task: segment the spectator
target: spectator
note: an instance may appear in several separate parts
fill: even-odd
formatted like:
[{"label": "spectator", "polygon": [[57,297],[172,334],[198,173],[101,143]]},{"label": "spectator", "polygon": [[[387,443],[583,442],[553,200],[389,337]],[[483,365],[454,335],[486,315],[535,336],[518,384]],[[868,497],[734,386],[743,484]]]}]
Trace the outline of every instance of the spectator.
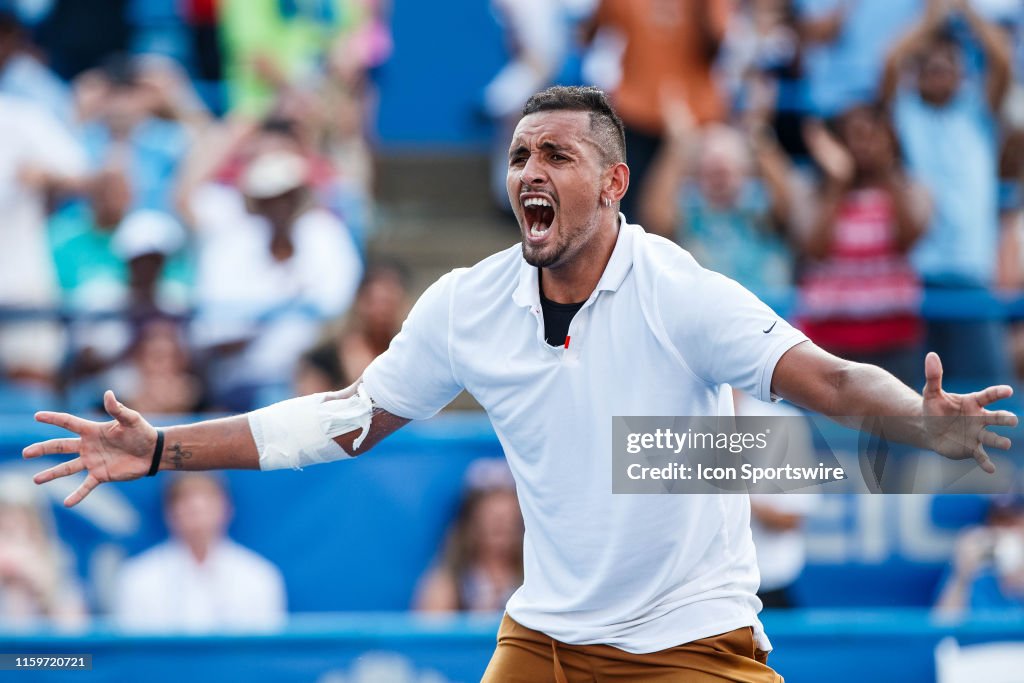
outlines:
[{"label": "spectator", "polygon": [[382,263],[369,268],[357,293],[351,317],[339,340],[338,351],[345,380],[340,386],[344,386],[358,379],[370,362],[388,348],[392,339],[399,331],[410,306],[409,293],[409,272],[398,263]]},{"label": "spectator", "polygon": [[[886,102],[891,105],[909,173],[929,189],[936,205],[928,232],[910,256],[928,288],[985,291],[994,283],[999,235],[997,194],[997,115],[1010,81],[1009,52],[1002,33],[979,16],[965,0],[947,3],[932,0],[923,19],[897,45],[887,59],[883,92]],[[929,320],[927,345],[943,357],[946,379],[954,384],[966,382],[1004,382],[1009,376],[1004,326],[1000,321],[982,319],[961,321]],[[983,81],[965,76],[961,48],[943,28],[954,11],[963,16],[984,51],[987,72]]]},{"label": "spectator", "polygon": [[912,387],[919,385],[923,326],[920,316],[921,287],[907,254],[928,227],[930,201],[925,189],[910,179],[900,163],[896,140],[885,112],[878,107],[858,106],[842,114],[836,121],[837,139],[819,123],[807,125],[807,146],[823,174],[814,214],[799,243],[806,263],[800,281],[800,328],[818,345],[847,359],[882,366]]},{"label": "spectator", "polygon": [[489,612],[501,610],[509,597],[523,582],[523,524],[513,480],[503,459],[486,459],[473,462],[467,474],[467,489],[454,522],[450,528],[440,563],[425,576],[418,591],[415,603],[416,610],[431,612],[470,611]]},{"label": "spectator", "polygon": [[7,473],[0,476],[0,628],[9,629],[37,628],[42,626],[73,627],[84,625],[86,617],[84,600],[70,569],[67,557],[57,537],[52,516],[38,490],[25,477]]},{"label": "spectator", "polygon": [[985,524],[965,531],[957,538],[952,565],[942,586],[935,610],[944,615],[957,616],[972,610],[1024,607],[1024,500],[1014,496],[1003,496],[993,500]]},{"label": "spectator", "polygon": [[[89,206],[74,205],[57,215],[51,223],[51,234],[54,244],[54,257],[69,310],[87,317],[72,324],[72,355],[69,377],[76,382],[88,377],[110,381],[96,374],[109,370],[128,353],[138,325],[153,316],[180,316],[186,314],[190,290],[190,271],[182,253],[186,238],[182,227],[167,214],[150,210],[140,210],[125,216],[130,200],[128,181],[120,171],[110,169],[97,174],[89,184]],[[87,384],[76,388],[84,395],[97,388]]]},{"label": "spectator", "polygon": [[114,617],[122,628],[134,631],[182,631],[191,632],[272,630],[282,626],[286,616],[284,582],[279,570],[265,559],[230,540],[226,534],[231,515],[229,498],[221,480],[209,473],[188,473],[175,476],[165,489],[164,508],[171,539],[125,562],[116,583],[119,591],[115,599]]},{"label": "spectator", "polygon": [[108,168],[91,175],[85,185],[85,201],[72,203],[53,215],[49,223],[50,242],[59,281],[65,303],[75,311],[107,310],[122,303],[125,263],[113,252],[112,243],[114,234],[130,208],[132,197],[129,180],[123,172],[114,168]]},{"label": "spectator", "polygon": [[182,197],[199,239],[195,341],[207,354],[213,404],[220,408],[242,411],[289,394],[298,357],[315,342],[321,321],[343,315],[350,305],[362,273],[362,263],[344,224],[316,203],[310,174],[313,167],[298,143],[274,131],[264,131],[248,141],[248,157],[236,188],[227,184],[208,181],[231,153],[231,145],[194,159],[192,165],[206,172],[187,171]]},{"label": "spectator", "polygon": [[691,252],[701,265],[735,279],[759,295],[777,293],[792,283],[792,258],[783,236],[789,223],[792,204],[788,162],[764,123],[753,125],[748,136],[725,124],[711,124],[700,132],[685,105],[679,103],[671,114],[666,115],[671,133],[651,172],[640,220],[648,230],[677,241]]},{"label": "spectator", "polygon": [[772,105],[767,117],[781,147],[789,156],[802,161],[806,156],[801,133],[802,122],[812,109],[808,84],[804,75],[803,47],[795,0],[747,0],[738,4],[730,20],[716,66],[718,77],[731,101],[733,114],[741,116],[758,106],[758,91],[770,92]]},{"label": "spectator", "polygon": [[[52,260],[46,239],[47,200],[55,193],[78,191],[85,173],[85,160],[81,149],[62,124],[47,111],[28,101],[0,95],[0,130],[4,130],[4,142],[0,148],[0,245],[0,307],[50,309],[58,303],[58,288]],[[12,322],[0,321],[0,373],[9,378],[51,385],[63,352],[62,332],[56,324],[43,319]]]},{"label": "spectator", "polygon": [[625,39],[621,79],[614,93],[615,106],[626,127],[626,146],[629,151],[630,189],[621,202],[621,209],[628,219],[635,220],[648,169],[662,146],[666,123],[663,118],[663,104],[666,99],[684,101],[699,125],[726,118],[728,108],[711,70],[727,25],[730,3],[725,0],[601,0],[590,32],[606,28],[617,30]]},{"label": "spectator", "polygon": [[49,110],[51,114],[66,125],[71,126],[73,119],[72,93],[65,83],[45,66],[31,53],[27,35],[14,12],[0,8],[0,94],[25,98]]},{"label": "spectator", "polygon": [[185,231],[177,221],[167,213],[150,210],[139,210],[127,215],[114,236],[112,247],[117,256],[127,265],[127,287],[125,308],[136,318],[157,315],[181,315],[186,314],[190,299],[190,266],[184,253],[187,242]]},{"label": "spectator", "polygon": [[180,162],[194,137],[207,123],[207,115],[180,68],[161,58],[114,55],[107,59],[100,70],[85,73],[75,82],[79,117],[82,123],[81,136],[94,168],[120,167],[132,181],[133,207],[169,211],[172,206],[174,184]]},{"label": "spectator", "polygon": [[151,317],[137,324],[137,335],[124,360],[113,367],[106,377],[106,385],[121,397],[145,408],[148,413],[157,414],[184,415],[193,412],[199,407],[202,395],[201,383],[194,371],[180,320],[164,317]]}]

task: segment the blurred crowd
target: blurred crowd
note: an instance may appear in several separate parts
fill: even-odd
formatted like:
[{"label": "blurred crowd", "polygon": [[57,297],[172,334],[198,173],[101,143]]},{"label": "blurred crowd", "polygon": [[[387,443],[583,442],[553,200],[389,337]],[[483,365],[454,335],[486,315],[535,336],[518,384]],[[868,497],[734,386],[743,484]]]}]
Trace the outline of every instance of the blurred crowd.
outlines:
[{"label": "blurred crowd", "polygon": [[[985,306],[995,293],[1024,286],[1022,173],[1024,169],[1024,5],[1010,0],[611,0],[497,3],[518,56],[488,85],[487,102],[493,116],[511,119],[524,94],[563,75],[574,38],[581,40],[577,77],[608,89],[625,124],[631,187],[621,206],[628,219],[683,245],[705,266],[727,274],[773,304],[796,292],[791,315],[816,344],[846,357],[883,366],[913,386],[921,385],[923,349],[939,351],[953,386],[1009,381],[1021,359],[1019,330],[1012,335],[997,307]],[[938,315],[921,316],[924,290],[936,293]],[[543,36],[562,26],[561,40]],[[550,16],[534,22],[535,11]]]},{"label": "blurred crowd", "polygon": [[[0,408],[63,403],[79,409],[94,407],[97,388],[108,386],[151,413],[188,413],[200,410],[242,410],[291,395],[298,370],[324,372],[332,385],[357,374],[387,343],[404,314],[407,278],[401,266],[364,264],[365,245],[372,227],[373,163],[369,150],[375,97],[372,73],[391,50],[385,5],[374,0],[319,2],[65,2],[0,2],[0,128],[5,132],[0,161],[0,354]],[[171,17],[153,18],[161,5]]]},{"label": "blurred crowd", "polygon": [[[106,387],[143,414],[242,411],[296,394],[333,390],[352,382],[392,341],[411,303],[411,274],[402,263],[365,260],[374,224],[375,72],[392,51],[387,0],[0,0],[0,410],[40,406],[94,407]],[[495,199],[503,204],[507,138],[528,95],[552,83],[594,83],[610,92],[625,124],[632,186],[621,208],[629,220],[688,248],[702,264],[734,278],[773,304],[795,293],[793,317],[814,342],[845,357],[881,365],[913,386],[921,386],[924,350],[940,352],[950,386],[1008,382],[1024,365],[1024,327],[977,302],[1024,285],[1024,6],[1016,0],[491,0],[509,46],[509,60],[480,93],[482,108],[495,122]],[[272,565],[226,538],[231,502],[221,480],[199,475],[172,481],[164,494],[169,540],[122,567],[123,598],[109,607],[125,623],[191,629],[275,626],[285,611],[283,581]],[[425,569],[415,606],[430,611],[499,609],[522,579],[522,522],[507,471],[485,462],[470,469],[463,502],[433,566]],[[0,619],[9,624],[45,617],[67,624],[81,623],[87,611],[44,505],[13,482],[0,481]],[[938,602],[946,612],[978,604],[1024,604],[1024,513],[1017,500],[996,503],[985,527],[965,533]],[[766,605],[785,607],[805,559],[800,527],[816,502],[803,496],[778,496],[752,502]],[[189,578],[164,605],[150,589],[167,570]],[[924,290],[947,294],[947,316],[922,316]]]}]

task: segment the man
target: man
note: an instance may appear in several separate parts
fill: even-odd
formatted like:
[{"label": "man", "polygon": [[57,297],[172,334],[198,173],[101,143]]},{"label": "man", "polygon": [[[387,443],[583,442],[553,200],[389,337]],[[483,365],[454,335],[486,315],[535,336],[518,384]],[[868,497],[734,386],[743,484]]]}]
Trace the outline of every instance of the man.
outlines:
[{"label": "man", "polygon": [[[680,248],[627,223],[616,207],[630,185],[622,125],[600,90],[556,87],[530,98],[511,142],[507,185],[524,243],[441,278],[420,298],[390,348],[369,366],[360,381],[342,392],[298,398],[242,416],[157,431],[108,391],[103,400],[114,421],[100,424],[62,413],[39,413],[36,419],[70,429],[81,436],[30,445],[23,456],[78,452],[81,456],[38,474],[37,484],[87,470],[86,480],[64,502],[74,506],[101,482],[131,480],[161,468],[188,469],[297,467],[362,453],[410,420],[431,417],[465,388],[487,409],[515,476],[525,522],[524,585],[510,599],[494,657],[484,678],[488,681],[572,681],[600,670],[606,680],[780,680],[763,662],[769,646],[757,619],[757,575],[746,496],[611,495],[612,415],[716,415],[726,382],[767,401],[773,393],[826,415],[977,415],[979,424],[1017,424],[1012,414],[983,407],[1012,393],[1005,385],[962,396],[942,392],[940,359],[929,356],[924,398],[876,367],[849,363],[821,351],[738,284],[700,267]],[[909,418],[899,436],[955,459],[974,458],[988,471],[994,470],[983,446],[1009,447],[1009,440],[980,428],[958,445]],[[858,426],[861,418],[837,418]]]},{"label": "man", "polygon": [[121,627],[137,631],[179,631],[200,632],[274,629],[283,625],[285,618],[285,599],[284,582],[279,570],[264,558],[230,540],[226,535],[231,516],[231,504],[223,484],[216,477],[203,473],[188,473],[172,478],[164,494],[165,515],[171,538],[124,563],[117,581],[114,616]]},{"label": "man", "polygon": [[[984,20],[966,0],[947,3],[931,0],[923,17],[894,47],[887,58],[883,86],[883,99],[891,107],[907,169],[931,193],[935,205],[927,231],[911,252],[911,261],[929,289],[971,292],[984,297],[993,284],[997,270],[1000,236],[998,193],[998,116],[1012,79],[1009,45],[998,27]],[[965,317],[959,319],[931,320],[927,327],[927,343],[947,360],[948,380],[965,386],[1009,375],[1005,324],[1002,320]],[[984,72],[969,68],[960,40],[948,29],[957,18],[962,21],[984,56]]]}]

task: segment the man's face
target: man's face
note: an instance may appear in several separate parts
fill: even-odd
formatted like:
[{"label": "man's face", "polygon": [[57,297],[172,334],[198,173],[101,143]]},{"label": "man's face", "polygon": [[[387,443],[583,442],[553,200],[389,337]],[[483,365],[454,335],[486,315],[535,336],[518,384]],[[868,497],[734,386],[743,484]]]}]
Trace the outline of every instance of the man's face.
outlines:
[{"label": "man's face", "polygon": [[960,85],[961,79],[960,57],[957,51],[950,46],[940,45],[932,48],[922,59],[918,80],[919,91],[923,100],[935,106],[942,106],[948,103],[955,95]]},{"label": "man's face", "polygon": [[598,231],[603,177],[607,169],[590,129],[589,113],[581,111],[551,111],[531,114],[522,118],[516,128],[510,148],[507,185],[510,201],[522,232],[524,258],[532,267],[557,268],[571,261]]},{"label": "man's face", "polygon": [[306,190],[304,186],[287,192],[280,196],[249,200],[252,213],[264,217],[271,225],[280,230],[286,230],[290,228],[301,212],[302,208],[305,204]]},{"label": "man's face", "polygon": [[181,485],[181,489],[167,511],[167,522],[173,534],[182,541],[190,545],[210,545],[224,536],[230,516],[230,508],[225,494],[218,484],[211,480],[195,477]]}]

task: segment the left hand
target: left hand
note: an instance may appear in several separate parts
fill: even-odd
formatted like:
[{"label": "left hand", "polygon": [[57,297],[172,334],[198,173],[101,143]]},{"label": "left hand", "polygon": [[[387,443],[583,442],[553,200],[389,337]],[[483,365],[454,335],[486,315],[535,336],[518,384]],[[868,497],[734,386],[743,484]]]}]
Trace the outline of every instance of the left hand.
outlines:
[{"label": "left hand", "polygon": [[1015,427],[1018,423],[1018,418],[1007,410],[991,411],[985,407],[998,400],[1010,397],[1014,391],[1008,385],[998,385],[968,394],[954,394],[945,392],[942,388],[942,365],[938,355],[932,351],[925,359],[926,384],[923,391],[922,413],[931,448],[944,457],[955,460],[974,458],[985,472],[994,473],[995,467],[985,450],[986,446],[1007,450],[1011,447],[1011,440],[986,428],[993,425]]}]

